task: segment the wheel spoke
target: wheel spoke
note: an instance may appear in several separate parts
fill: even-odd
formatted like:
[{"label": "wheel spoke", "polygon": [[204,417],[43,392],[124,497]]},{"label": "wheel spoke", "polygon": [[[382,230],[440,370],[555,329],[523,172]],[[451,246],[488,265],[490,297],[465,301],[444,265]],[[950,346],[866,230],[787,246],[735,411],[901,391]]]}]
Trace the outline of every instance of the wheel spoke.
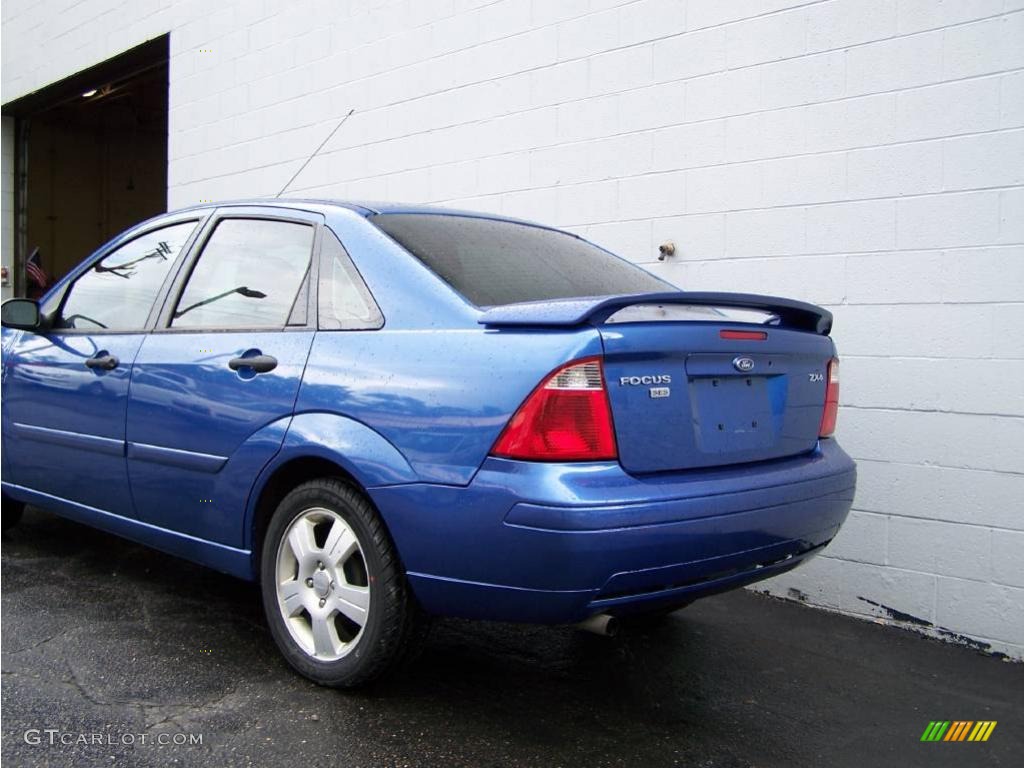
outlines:
[{"label": "wheel spoke", "polygon": [[308,559],[316,548],[315,541],[313,534],[313,528],[308,519],[301,519],[296,521],[288,536],[288,543],[295,557],[299,562],[300,566]]},{"label": "wheel spoke", "polygon": [[369,588],[340,583],[336,588],[335,604],[338,611],[360,626],[365,625],[367,613],[369,606]]},{"label": "wheel spoke", "polygon": [[304,598],[307,590],[302,582],[296,579],[280,584],[278,588],[279,598],[283,607],[286,616],[290,618],[296,616],[305,607]]},{"label": "wheel spoke", "polygon": [[323,549],[326,561],[332,565],[338,565],[343,563],[358,549],[358,543],[354,535],[347,525],[340,520],[335,520],[329,532]]},{"label": "wheel spoke", "polygon": [[325,615],[318,615],[312,619],[312,628],[315,652],[317,656],[328,658],[337,655],[339,642],[332,618]]}]

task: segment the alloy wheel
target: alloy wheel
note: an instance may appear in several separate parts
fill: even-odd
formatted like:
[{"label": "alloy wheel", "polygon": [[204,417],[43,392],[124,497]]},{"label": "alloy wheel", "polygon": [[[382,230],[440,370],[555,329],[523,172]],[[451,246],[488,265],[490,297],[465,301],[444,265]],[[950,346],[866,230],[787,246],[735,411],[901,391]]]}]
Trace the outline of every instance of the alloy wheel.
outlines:
[{"label": "alloy wheel", "polygon": [[278,547],[276,566],[278,604],[286,627],[295,643],[309,656],[319,661],[335,661],[347,655],[357,644],[367,623],[370,606],[370,583],[362,547],[354,531],[339,514],[320,506],[301,511],[290,524]]}]

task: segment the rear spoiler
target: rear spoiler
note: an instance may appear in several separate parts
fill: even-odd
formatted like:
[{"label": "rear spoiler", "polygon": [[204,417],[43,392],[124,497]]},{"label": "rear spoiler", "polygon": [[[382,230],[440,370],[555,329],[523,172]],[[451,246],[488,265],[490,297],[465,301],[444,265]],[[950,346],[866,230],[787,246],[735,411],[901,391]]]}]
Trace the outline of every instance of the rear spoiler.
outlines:
[{"label": "rear spoiler", "polygon": [[758,310],[775,315],[780,326],[828,335],[832,326],[832,314],[821,307],[808,303],[783,298],[751,294],[677,291],[614,296],[577,298],[517,303],[490,308],[483,313],[477,322],[490,327],[569,327],[585,323],[600,324],[617,311],[625,307],[641,304],[670,304]]}]

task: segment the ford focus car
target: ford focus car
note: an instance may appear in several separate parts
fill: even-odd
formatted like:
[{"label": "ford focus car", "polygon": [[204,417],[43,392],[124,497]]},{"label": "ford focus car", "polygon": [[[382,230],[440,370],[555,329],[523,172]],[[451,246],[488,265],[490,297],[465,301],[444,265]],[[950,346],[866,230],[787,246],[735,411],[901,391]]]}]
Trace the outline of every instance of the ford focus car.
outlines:
[{"label": "ford focus car", "polygon": [[2,458],[3,526],[9,528],[27,503],[260,584],[271,635],[294,668],[322,685],[355,686],[391,670],[420,643],[426,619],[435,615],[540,623],[578,623],[605,632],[617,621],[669,612],[698,598],[782,573],[821,551],[841,527],[852,502],[856,467],[832,437],[838,404],[838,367],[828,311],[798,301],[742,294],[685,292],[575,235],[539,225],[495,216],[411,206],[280,200],[202,206],[154,218],[115,238],[52,288],[40,302],[16,298],[3,304]]}]

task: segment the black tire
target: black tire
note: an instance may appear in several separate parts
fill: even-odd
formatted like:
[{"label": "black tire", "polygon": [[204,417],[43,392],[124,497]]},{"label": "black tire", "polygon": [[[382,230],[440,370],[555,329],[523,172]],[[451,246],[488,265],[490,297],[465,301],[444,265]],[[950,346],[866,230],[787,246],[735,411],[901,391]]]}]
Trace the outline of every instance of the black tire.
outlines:
[{"label": "black tire", "polygon": [[[285,658],[298,672],[320,685],[343,688],[353,688],[376,680],[403,665],[420,649],[427,630],[427,621],[411,593],[394,546],[380,517],[371,503],[360,491],[339,479],[325,478],[306,482],[293,489],[279,504],[270,521],[263,542],[261,557],[261,590],[266,618],[274,639]],[[283,538],[299,515],[313,508],[322,508],[339,515],[359,541],[370,595],[366,621],[350,650],[337,660],[321,661],[304,649],[293,637],[282,614],[278,593],[278,556]]]},{"label": "black tire", "polygon": [[3,496],[0,500],[0,530],[5,532],[17,525],[21,520],[24,510],[25,504]]}]

